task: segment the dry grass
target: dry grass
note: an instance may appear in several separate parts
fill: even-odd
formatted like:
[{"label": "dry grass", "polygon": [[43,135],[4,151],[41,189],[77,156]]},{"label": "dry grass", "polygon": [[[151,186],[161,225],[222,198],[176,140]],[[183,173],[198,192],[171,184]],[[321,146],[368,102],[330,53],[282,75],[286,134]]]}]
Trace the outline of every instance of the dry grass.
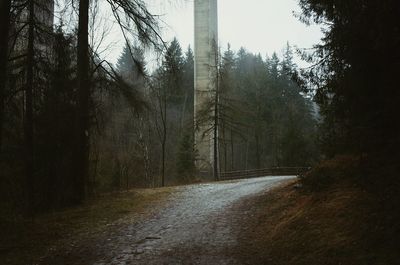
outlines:
[{"label": "dry grass", "polygon": [[362,265],[366,264],[385,265],[400,264],[399,239],[398,239],[400,224],[396,222],[381,222],[388,213],[382,206],[381,201],[368,192],[361,186],[343,177],[343,181],[337,181],[330,185],[325,185],[322,192],[308,191],[304,186],[301,190],[295,188],[296,182],[263,194],[241,205],[245,209],[251,209],[256,215],[242,222],[247,226],[242,228],[239,245],[233,252],[244,264],[315,265],[325,264]]},{"label": "dry grass", "polygon": [[33,220],[18,220],[1,224],[0,251],[0,264],[20,265],[23,264],[34,264],[34,261],[45,254],[50,249],[55,248],[59,245],[71,243],[74,241],[100,233],[109,226],[119,222],[129,216],[130,221],[137,221],[149,214],[149,210],[161,203],[172,192],[172,188],[161,188],[163,189],[133,190],[128,192],[108,194],[89,201],[82,206],[68,209],[39,216]]}]

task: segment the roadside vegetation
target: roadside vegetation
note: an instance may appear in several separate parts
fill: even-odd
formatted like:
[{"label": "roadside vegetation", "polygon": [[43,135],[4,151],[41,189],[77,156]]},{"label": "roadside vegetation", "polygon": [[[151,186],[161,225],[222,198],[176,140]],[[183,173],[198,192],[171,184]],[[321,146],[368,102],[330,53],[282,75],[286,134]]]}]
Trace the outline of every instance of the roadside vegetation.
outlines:
[{"label": "roadside vegetation", "polygon": [[398,204],[392,195],[377,194],[369,184],[359,178],[363,171],[359,158],[348,156],[342,156],[322,163],[316,168],[298,180],[252,199],[240,206],[246,209],[250,208],[255,217],[244,220],[245,225],[240,234],[240,242],[234,254],[245,264],[297,265],[338,264],[354,265],[365,264],[398,264],[400,257],[398,250],[400,234],[399,213],[396,209]]},{"label": "roadside vegetation", "polygon": [[[107,0],[110,15],[124,36],[125,46],[115,66],[104,60],[98,50],[109,31],[102,20],[95,16],[104,6],[90,0],[62,1],[57,25],[53,24],[55,1],[23,0],[1,0],[0,8],[0,263],[25,264],[65,238],[79,239],[82,233],[97,231],[133,212],[139,219],[142,210],[150,208],[170,193],[169,189],[138,191],[133,188],[150,188],[203,181],[195,166],[197,152],[193,136],[199,124],[194,123],[194,55],[190,46],[183,50],[176,38],[167,44],[161,39],[158,17],[149,13],[144,0]],[[400,212],[400,124],[399,120],[400,32],[400,6],[397,0],[298,0],[303,12],[297,17],[306,24],[319,24],[323,29],[324,36],[321,43],[308,50],[296,49],[287,44],[282,53],[264,57],[242,48],[237,51],[218,49],[215,66],[217,90],[206,108],[203,122],[214,126],[216,148],[214,169],[226,171],[285,166],[311,166],[313,170],[300,177],[299,181],[256,198],[257,202],[249,201],[247,206],[255,212],[257,218],[243,219],[243,242],[237,252],[245,264],[399,264]],[[160,64],[152,71],[146,68],[145,50],[151,48],[160,54]],[[311,65],[300,70],[293,60],[296,52]]]},{"label": "roadside vegetation", "polygon": [[149,217],[157,209],[161,207],[173,190],[170,188],[161,188],[159,189],[137,189],[126,192],[115,192],[102,195],[87,201],[79,207],[69,208],[41,215],[32,220],[22,218],[16,219],[16,218],[1,222],[0,231],[1,231],[0,244],[0,258],[1,264],[13,265],[30,264],[35,264],[40,263],[41,258],[61,249],[66,250],[74,247],[75,242],[81,242],[108,232],[112,227],[120,226],[127,222],[126,218],[128,215],[130,224],[142,221]]},{"label": "roadside vegetation", "polygon": [[[35,4],[37,14],[48,14],[57,3],[64,8],[54,26],[51,21],[33,13],[31,24],[20,22],[19,17],[25,5],[18,6],[19,0],[10,0],[13,6],[8,24],[11,30],[31,26],[34,31],[10,34],[8,43],[22,43],[9,48],[8,69],[0,96],[0,135],[0,222],[3,217],[23,215],[29,217],[76,205],[101,193],[147,187],[151,188],[210,180],[211,176],[201,176],[194,165],[199,159],[193,137],[200,124],[194,124],[194,54],[191,47],[182,47],[177,38],[164,43],[158,37],[157,17],[149,14],[143,1],[133,0],[127,7],[123,1],[111,0],[108,4],[117,8],[111,15],[128,17],[126,22],[134,25],[119,25],[126,36],[123,49],[115,64],[108,63],[96,49],[104,43],[94,37],[88,45],[84,35],[77,35],[81,27],[86,35],[111,34],[103,23],[103,18],[96,14],[108,9],[97,3],[90,4],[91,27],[77,23],[87,10],[78,10],[70,1],[46,2],[48,6],[41,6],[37,0],[26,0]],[[201,120],[207,124],[217,118],[219,171],[231,171],[281,166],[310,166],[318,160],[319,154],[315,141],[317,129],[317,114],[311,97],[302,94],[301,87],[291,79],[297,69],[294,49],[289,43],[282,43],[283,50],[267,56],[253,53],[244,48],[234,51],[229,47],[217,47],[218,101],[205,109],[206,115]],[[150,66],[145,51],[159,51],[159,64]],[[28,37],[34,38],[34,45],[29,51],[22,41]],[[33,73],[29,80],[25,75],[28,66]],[[22,58],[29,55],[31,59],[29,66]],[[216,116],[211,110],[216,104],[219,111]]]},{"label": "roadside vegetation", "polygon": [[301,0],[302,14],[298,17],[307,24],[315,23],[325,27],[323,42],[310,52],[304,52],[303,57],[314,65],[297,73],[297,77],[304,90],[311,93],[320,110],[321,117],[318,138],[322,161],[297,182],[260,197],[258,203],[261,209],[257,219],[259,223],[254,229],[242,233],[250,234],[246,239],[252,242],[246,249],[249,253],[247,263],[252,264],[399,264],[400,215],[398,209],[400,201],[399,167],[400,155],[400,128],[398,119],[399,85],[399,49],[395,48],[400,42],[398,15],[400,11],[398,3],[392,0],[380,1],[375,0],[347,1]]}]

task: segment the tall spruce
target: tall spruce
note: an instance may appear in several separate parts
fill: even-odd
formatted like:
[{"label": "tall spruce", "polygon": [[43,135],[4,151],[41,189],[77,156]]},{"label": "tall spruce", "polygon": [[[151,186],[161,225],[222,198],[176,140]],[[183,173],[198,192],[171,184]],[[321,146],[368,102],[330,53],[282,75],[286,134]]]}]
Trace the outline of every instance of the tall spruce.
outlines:
[{"label": "tall spruce", "polygon": [[[400,97],[398,91],[398,77],[400,73],[400,36],[399,32],[400,24],[398,17],[400,13],[400,6],[396,0],[371,0],[351,1],[299,0],[303,13],[302,20],[311,23],[324,24],[326,28],[322,44],[317,46],[312,53],[304,54],[305,58],[314,63],[314,67],[302,73],[304,88],[313,90],[317,102],[323,115],[325,141],[323,145],[327,154],[331,156],[340,153],[380,153],[384,156],[394,158],[400,149],[400,127],[397,108]],[[334,141],[335,146],[330,145]]]}]

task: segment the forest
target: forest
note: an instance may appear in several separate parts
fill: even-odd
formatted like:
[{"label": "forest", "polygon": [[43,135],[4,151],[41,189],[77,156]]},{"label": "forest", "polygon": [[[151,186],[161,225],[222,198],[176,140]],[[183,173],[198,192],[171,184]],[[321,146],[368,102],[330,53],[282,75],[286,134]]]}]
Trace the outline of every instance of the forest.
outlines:
[{"label": "forest", "polygon": [[[26,13],[29,7],[19,7],[12,1],[8,46],[12,42],[2,89],[1,154],[3,210],[10,210],[41,212],[76,204],[86,197],[115,190],[128,190],[134,187],[156,187],[204,180],[208,176],[199,176],[195,166],[196,152],[194,141],[194,55],[191,47],[182,48],[177,39],[167,43],[162,43],[165,47],[159,66],[151,70],[146,69],[145,46],[153,44],[159,50],[161,40],[145,32],[142,40],[128,39],[116,65],[103,60],[92,46],[86,45],[88,51],[82,51],[80,31],[66,32],[62,19],[54,31],[46,17],[51,2],[33,3],[37,11]],[[315,138],[319,113],[317,107],[292,78],[298,70],[293,58],[294,49],[287,42],[279,57],[276,52],[266,59],[243,48],[233,52],[228,44],[226,51],[218,50],[218,77],[219,89],[218,110],[219,166],[221,172],[284,166],[310,166],[318,160],[317,142]],[[137,17],[135,6],[145,8],[139,0],[122,11],[128,16]],[[140,35],[146,24],[138,24],[133,30]],[[22,15],[33,18],[24,24],[18,21]],[[156,23],[148,13],[145,23]],[[205,114],[201,121],[205,122],[214,118]],[[83,61],[80,53],[88,53]]]},{"label": "forest", "polygon": [[[399,230],[383,230],[399,222],[400,216],[396,213],[400,199],[398,175],[400,163],[399,85],[400,67],[400,6],[397,0],[301,0],[297,1],[302,12],[295,16],[306,25],[318,24],[323,28],[323,39],[311,49],[301,49],[288,42],[282,44],[282,50],[265,55],[242,48],[234,51],[227,42],[215,47],[215,90],[203,112],[195,113],[195,57],[193,46],[182,47],[178,38],[168,42],[163,40],[158,16],[150,13],[145,0],[113,0],[101,1],[1,0],[0,9],[0,230],[17,220],[33,219],[38,216],[80,206],[105,194],[119,194],[140,188],[151,189],[215,181],[220,173],[268,168],[291,167],[311,168],[310,173],[301,174],[298,186],[308,192],[325,192],[328,186],[345,181],[360,188],[372,202],[382,206],[375,226],[382,229],[382,240],[393,246]],[[198,154],[194,133],[203,124],[212,124],[216,139],[215,160],[217,172],[214,176],[201,174],[196,166]],[[122,34],[124,46],[115,64],[103,59],[102,42],[108,33],[107,24],[96,16],[107,5],[119,30]],[[301,68],[297,64],[297,55],[310,66]],[[158,55],[158,64],[151,62],[149,53]]]}]

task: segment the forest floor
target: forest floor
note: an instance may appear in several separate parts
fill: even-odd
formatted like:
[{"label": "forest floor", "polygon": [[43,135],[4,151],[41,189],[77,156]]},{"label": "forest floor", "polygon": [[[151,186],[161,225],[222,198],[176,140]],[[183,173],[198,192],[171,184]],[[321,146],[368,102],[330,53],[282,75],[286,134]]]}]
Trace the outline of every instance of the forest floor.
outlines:
[{"label": "forest floor", "polygon": [[41,264],[40,260],[44,257],[73,248],[79,243],[93,239],[118,226],[120,221],[128,217],[132,220],[138,221],[146,219],[152,212],[148,209],[153,209],[157,206],[162,205],[164,198],[168,198],[173,193],[174,188],[164,188],[160,189],[137,189],[126,192],[121,192],[104,194],[87,201],[84,205],[37,216],[32,220],[22,220],[19,218],[0,223],[0,265],[22,265]]},{"label": "forest floor", "polygon": [[[380,264],[385,265],[400,264],[399,256],[389,248],[387,254],[382,246],[386,244],[375,235],[385,229],[370,224],[370,217],[376,215],[369,204],[371,200],[364,191],[354,187],[341,185],[321,193],[313,194],[297,190],[298,183],[291,183],[268,193],[261,193],[248,200],[244,200],[239,207],[252,212],[255,217],[248,217],[242,220],[244,225],[240,233],[241,243],[237,245],[232,254],[243,264],[294,265],[376,265]],[[390,255],[397,255],[397,258],[385,256]]]},{"label": "forest floor", "polygon": [[[0,264],[24,265],[43,264],[47,265],[164,264],[238,264],[298,265],[337,264],[347,265],[370,264],[400,264],[399,253],[393,250],[399,246],[387,240],[393,232],[383,225],[372,221],[379,213],[378,206],[366,191],[355,185],[343,182],[318,192],[310,192],[299,185],[299,180],[292,177],[266,177],[253,179],[144,190],[135,190],[130,192],[105,196],[84,206],[39,218],[22,234],[15,235],[14,245],[1,245]],[[383,232],[389,233],[389,237],[382,237]]]},{"label": "forest floor", "polygon": [[[360,167],[358,158],[350,157],[338,157],[331,160],[326,161],[317,166],[304,177],[270,191],[263,192],[242,201],[236,207],[253,213],[241,220],[243,225],[238,236],[240,241],[231,252],[233,257],[241,264],[299,265],[400,265],[400,212],[398,208],[400,200],[398,174],[389,167],[386,171],[384,166],[378,166],[379,170],[375,170],[374,166],[364,165]],[[387,176],[391,174],[395,176],[395,180],[390,180]]]},{"label": "forest floor", "polygon": [[[40,264],[54,265],[149,264],[238,264],[235,259],[225,252],[227,248],[233,249],[241,226],[241,220],[247,215],[252,215],[248,211],[236,210],[232,207],[242,200],[291,180],[294,177],[266,177],[253,179],[189,185],[156,189],[138,190],[123,193],[109,194],[89,202],[83,206],[38,217],[32,222],[28,222],[22,227],[12,227],[3,230],[7,235],[0,240],[0,258],[1,264],[23,265]],[[18,233],[6,233],[14,230]]]}]

